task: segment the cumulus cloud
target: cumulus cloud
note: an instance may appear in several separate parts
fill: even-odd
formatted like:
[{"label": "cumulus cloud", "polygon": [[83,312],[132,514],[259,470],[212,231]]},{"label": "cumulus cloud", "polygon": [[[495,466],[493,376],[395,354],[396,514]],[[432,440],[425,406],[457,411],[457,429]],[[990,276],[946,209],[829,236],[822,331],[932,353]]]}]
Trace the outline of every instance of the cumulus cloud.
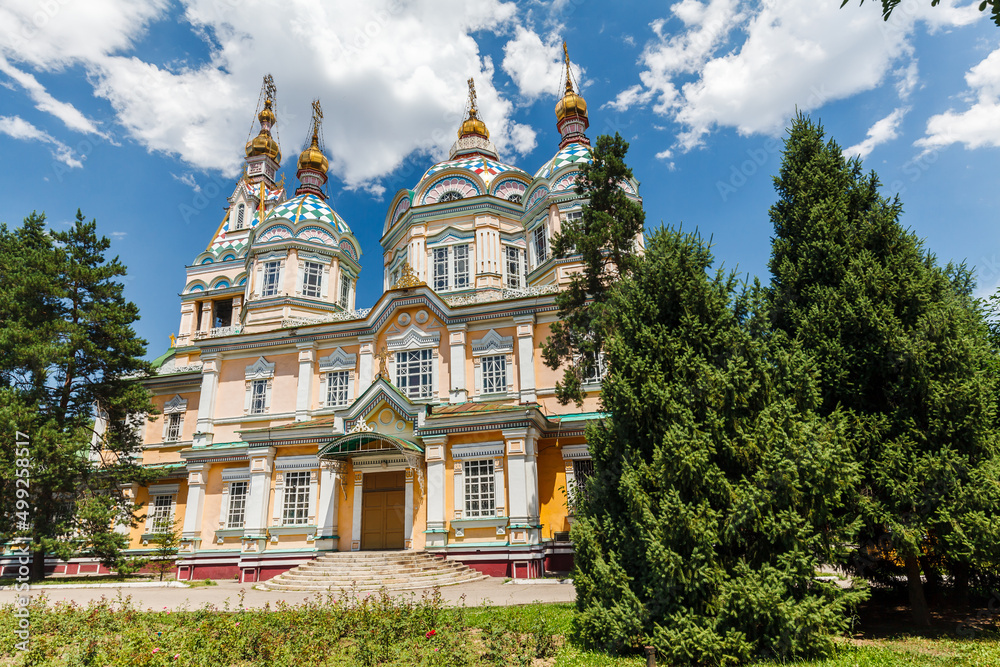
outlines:
[{"label": "cumulus cloud", "polygon": [[[504,58],[502,67],[515,83],[521,95],[530,100],[534,100],[543,95],[561,96],[564,86],[564,55],[562,49],[562,42],[557,32],[550,33],[544,40],[535,32],[521,26],[516,26],[515,37],[504,46]],[[581,71],[576,63],[571,62],[572,73],[574,81],[581,85]]]},{"label": "cumulus cloud", "polygon": [[851,158],[857,156],[864,158],[868,156],[876,146],[895,139],[899,136],[898,127],[909,109],[905,108],[897,108],[892,113],[873,124],[867,132],[866,139],[859,143],[843,150],[844,158]]},{"label": "cumulus cloud", "polygon": [[932,116],[927,123],[925,135],[915,143],[928,151],[959,143],[970,149],[988,146],[1000,148],[1000,125],[996,122],[1000,116],[1000,49],[996,49],[966,74],[965,79],[969,87],[969,107],[963,111],[950,110],[944,113]]},{"label": "cumulus cloud", "polygon": [[105,134],[99,130],[96,124],[71,104],[56,99],[39,83],[35,77],[14,67],[0,53],[0,72],[8,76],[19,84],[28,94],[39,110],[54,116],[63,122],[69,129],[86,134],[94,134],[107,138]]},{"label": "cumulus cloud", "polygon": [[[653,110],[678,122],[682,127],[676,145],[684,151],[699,146],[716,127],[734,127],[742,134],[779,132],[796,108],[806,111],[877,87],[894,77],[901,101],[919,84],[911,39],[919,22],[933,29],[969,24],[978,18],[974,6],[956,7],[949,3],[935,9],[920,3],[904,3],[889,23],[882,22],[877,2],[842,10],[839,3],[810,0],[766,0],[754,5],[716,0],[683,0],[670,7],[671,17],[650,24],[656,38],[646,47],[640,59],[640,83],[624,88],[611,105],[620,111],[635,105],[653,103]],[[679,24],[681,29],[666,30]]]},{"label": "cumulus cloud", "polygon": [[47,133],[28,122],[18,116],[0,116],[0,133],[19,140],[32,141],[39,141],[49,145],[53,156],[57,161],[72,168],[79,168],[83,166],[81,161],[74,156],[70,148]]},{"label": "cumulus cloud", "polygon": [[[416,151],[440,159],[454,141],[467,99],[466,79],[475,77],[481,113],[503,158],[529,152],[535,145],[534,129],[511,120],[514,107],[492,84],[493,63],[479,52],[475,33],[510,34],[517,14],[513,2],[488,0],[471,4],[462,0],[375,0],[371,2],[290,0],[275,11],[264,0],[245,0],[238,11],[216,0],[185,0],[180,21],[206,40],[209,54],[204,62],[175,67],[133,55],[131,48],[155,22],[173,18],[168,0],[88,0],[87,4],[53,0],[51,14],[36,22],[37,2],[12,0],[0,8],[0,53],[21,70],[55,71],[82,65],[98,96],[108,99],[126,133],[149,150],[175,155],[193,167],[235,174],[241,164],[241,149],[251,125],[263,74],[271,72],[278,87],[278,133],[285,163],[295,159],[309,132],[310,100],[319,97],[325,110],[324,133],[332,170],[347,186],[381,194],[380,180]],[[517,44],[528,48],[531,34],[513,31]],[[535,93],[526,77],[524,95]],[[551,51],[551,39],[539,43]],[[545,50],[546,64],[556,62]]]}]

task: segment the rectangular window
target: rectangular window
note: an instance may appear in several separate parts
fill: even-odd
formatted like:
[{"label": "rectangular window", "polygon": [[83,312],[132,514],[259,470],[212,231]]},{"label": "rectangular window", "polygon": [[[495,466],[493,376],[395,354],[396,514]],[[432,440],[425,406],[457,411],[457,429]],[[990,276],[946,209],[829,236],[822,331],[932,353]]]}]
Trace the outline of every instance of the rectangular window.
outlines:
[{"label": "rectangular window", "polygon": [[574,504],[577,499],[584,497],[586,490],[586,481],[593,476],[594,472],[593,459],[579,459],[573,461],[574,483],[572,492]]},{"label": "rectangular window", "polygon": [[258,380],[253,380],[251,386],[251,397],[250,414],[261,414],[266,412],[267,406],[267,380],[262,379]]},{"label": "rectangular window", "polygon": [[506,356],[502,355],[483,357],[481,361],[482,375],[483,384],[482,389],[483,394],[504,393],[507,389]]},{"label": "rectangular window", "polygon": [[229,528],[242,528],[244,525],[248,492],[248,482],[244,481],[230,482],[229,493],[229,502],[226,527]]},{"label": "rectangular window", "polygon": [[263,277],[261,289],[261,297],[269,297],[277,295],[279,289],[280,263],[278,260],[264,263]]},{"label": "rectangular window", "polygon": [[349,307],[349,302],[351,283],[351,279],[344,275],[341,275],[339,305],[345,310]]},{"label": "rectangular window", "polygon": [[338,371],[327,373],[327,390],[326,405],[331,407],[348,405],[348,393],[349,371]]},{"label": "rectangular window", "polygon": [[539,266],[547,260],[548,256],[548,251],[546,231],[544,223],[533,231],[533,242],[535,254],[535,266]]},{"label": "rectangular window", "polygon": [[433,289],[438,292],[447,290],[449,287],[449,265],[448,248],[435,248],[433,251]]},{"label": "rectangular window", "polygon": [[465,518],[486,517],[495,516],[495,496],[494,463],[492,459],[485,459],[464,462],[464,484]]},{"label": "rectangular window", "polygon": [[322,286],[323,264],[308,261],[304,263],[303,276],[302,295],[306,297],[315,298],[319,298],[322,293]]},{"label": "rectangular window", "polygon": [[232,326],[233,304],[232,298],[223,300],[216,300],[213,305],[213,327],[218,328]]},{"label": "rectangular window", "polygon": [[282,521],[283,525],[295,525],[306,524],[308,519],[310,488],[310,471],[296,471],[284,473],[284,489]]},{"label": "rectangular window", "polygon": [[173,495],[155,495],[153,499],[151,514],[150,528],[151,532],[167,532],[174,529],[173,514]]},{"label": "rectangular window", "polygon": [[396,354],[396,385],[402,393],[411,398],[429,398],[433,396],[432,377],[433,350],[429,349],[400,352]]},{"label": "rectangular window", "polygon": [[174,413],[166,416],[167,422],[166,427],[166,434],[165,441],[170,442],[175,442],[180,440],[181,435],[180,431],[182,414],[178,413]]},{"label": "rectangular window", "polygon": [[461,245],[459,246],[454,246],[454,289],[463,289],[469,286],[469,245]]},{"label": "rectangular window", "polygon": [[522,286],[522,253],[521,249],[513,246],[504,246],[505,251],[506,273],[506,287],[510,289],[520,289]]}]

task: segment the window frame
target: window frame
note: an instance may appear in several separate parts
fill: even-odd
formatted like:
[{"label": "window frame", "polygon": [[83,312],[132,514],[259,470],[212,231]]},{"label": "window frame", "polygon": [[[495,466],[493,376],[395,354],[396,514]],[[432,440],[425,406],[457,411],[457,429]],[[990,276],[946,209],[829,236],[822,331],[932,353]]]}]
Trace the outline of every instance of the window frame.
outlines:
[{"label": "window frame", "polygon": [[537,227],[532,230],[532,249],[534,256],[534,265],[536,268],[549,260],[549,247],[547,229],[546,223],[542,223]]},{"label": "window frame", "polygon": [[[175,527],[174,513],[175,503],[175,494],[154,494],[150,503],[150,511],[148,528],[150,533],[171,532]],[[161,500],[166,501],[161,505]]]},{"label": "window frame", "polygon": [[164,442],[177,442],[181,440],[181,431],[183,419],[183,415],[178,412],[174,412],[165,415],[165,427]]},{"label": "window frame", "polygon": [[[434,373],[435,351],[432,347],[415,349],[401,350],[395,352],[394,359],[395,365],[394,374],[396,385],[400,392],[411,399],[429,399],[434,397]],[[416,392],[412,392],[409,380],[404,387],[402,379],[419,376],[421,381]],[[413,364],[417,364],[417,372],[403,371]],[[400,358],[417,354],[416,358]]]},{"label": "window frame", "polygon": [[[281,526],[308,525],[310,509],[312,472],[308,470],[292,470],[283,472],[281,520]],[[296,483],[289,483],[296,479]]]},{"label": "window frame", "polygon": [[[334,370],[326,373],[326,386],[325,406],[335,408],[347,406],[350,402],[351,371],[347,370]],[[336,392],[337,396],[333,396]],[[335,385],[334,380],[337,381]]]},{"label": "window frame", "polygon": [[[523,289],[525,280],[524,275],[524,254],[523,249],[515,245],[504,244],[504,284],[507,289]],[[512,278],[516,279],[516,284],[512,284]],[[513,250],[514,257],[510,256]],[[511,268],[515,269],[512,274]]]},{"label": "window frame", "polygon": [[[302,297],[313,298],[322,298],[323,286],[324,267],[322,263],[309,260],[303,262],[301,291]],[[310,282],[310,278],[314,278],[314,282]]]},{"label": "window frame", "polygon": [[252,379],[250,382],[250,401],[249,414],[267,414],[268,385],[269,381],[266,379]]},{"label": "window frame", "polygon": [[507,354],[494,354],[492,355],[486,355],[481,357],[482,370],[482,381],[481,394],[488,395],[506,394],[508,390],[508,373]]},{"label": "window frame", "polygon": [[[226,509],[226,523],[225,525],[227,529],[238,529],[245,528],[247,504],[249,497],[249,481],[245,480],[236,480],[229,482],[229,490],[228,505]],[[238,512],[241,520],[238,523],[234,522],[234,515]],[[238,494],[233,491],[238,488],[242,488],[243,492]]]},{"label": "window frame", "polygon": [[245,216],[245,204],[241,203],[237,209],[237,219],[235,225],[234,230],[241,230],[244,228]]},{"label": "window frame", "polygon": [[280,295],[281,271],[281,266],[282,262],[279,260],[270,260],[262,263],[262,267],[260,293],[261,298],[268,298]]},{"label": "window frame", "polygon": [[[493,458],[462,460],[463,506],[462,518],[466,519],[483,518],[496,518],[497,498],[496,468]],[[478,504],[477,508],[472,508],[473,504]],[[489,490],[482,490],[485,485]]]},{"label": "window frame", "polygon": [[473,252],[471,243],[466,242],[439,246],[430,248],[431,282],[432,287],[435,292],[443,292],[469,289],[472,284],[472,262]]},{"label": "window frame", "polygon": [[338,300],[338,304],[345,310],[349,309],[350,299],[350,292],[352,284],[352,279],[346,274],[342,273],[340,277],[340,292]]}]

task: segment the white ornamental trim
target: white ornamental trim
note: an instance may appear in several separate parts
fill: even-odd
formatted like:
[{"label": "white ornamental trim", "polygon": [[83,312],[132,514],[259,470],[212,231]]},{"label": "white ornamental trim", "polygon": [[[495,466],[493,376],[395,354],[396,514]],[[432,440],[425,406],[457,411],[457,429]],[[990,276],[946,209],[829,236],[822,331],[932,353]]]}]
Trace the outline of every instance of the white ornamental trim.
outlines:
[{"label": "white ornamental trim", "polygon": [[314,455],[304,455],[299,456],[276,458],[274,465],[275,470],[283,471],[306,470],[318,469],[319,465],[319,459]]},{"label": "white ornamental trim", "polygon": [[513,353],[513,336],[501,337],[495,330],[491,329],[486,335],[479,339],[472,341],[472,352],[473,356],[480,356],[488,354],[508,354]]},{"label": "white ornamental trim", "polygon": [[222,481],[241,481],[250,479],[250,469],[248,465],[247,467],[233,468],[227,468],[222,471]]},{"label": "white ornamental trim", "polygon": [[272,379],[274,375],[275,363],[269,363],[262,355],[251,365],[247,366],[245,373],[246,380],[261,379]]},{"label": "white ornamental trim", "polygon": [[505,447],[502,441],[497,442],[481,443],[459,445],[455,445],[451,447],[452,458],[456,460],[474,459],[495,457],[504,455],[505,451]]}]

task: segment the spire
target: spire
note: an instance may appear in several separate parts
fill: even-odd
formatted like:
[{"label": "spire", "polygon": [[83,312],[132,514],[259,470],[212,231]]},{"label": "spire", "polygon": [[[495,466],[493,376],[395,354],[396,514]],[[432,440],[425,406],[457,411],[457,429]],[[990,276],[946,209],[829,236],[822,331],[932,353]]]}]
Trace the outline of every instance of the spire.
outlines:
[{"label": "spire", "polygon": [[[275,167],[280,164],[281,156],[279,144],[272,136],[272,129],[276,123],[276,116],[272,108],[276,97],[276,88],[272,75],[266,74],[263,81],[261,95],[265,98],[264,105],[257,116],[260,126],[260,130],[257,136],[246,142],[245,153],[248,163],[254,158],[265,156],[273,161]],[[248,168],[248,175],[253,175]],[[261,160],[253,160],[258,163]]]},{"label": "spire", "polygon": [[489,132],[484,122],[479,118],[477,104],[476,93],[474,79],[470,77],[467,82],[469,89],[468,117],[462,124],[459,130],[458,135],[460,139],[469,136],[479,136],[485,139],[489,139]]},{"label": "spire", "polygon": [[314,100],[312,104],[313,113],[312,118],[312,135],[310,145],[299,155],[297,176],[300,181],[300,186],[296,191],[296,195],[311,193],[325,199],[326,195],[322,188],[326,184],[329,162],[321,147],[320,135],[323,113],[319,100]]},{"label": "spire", "polygon": [[555,107],[555,111],[557,119],[557,128],[562,137],[560,147],[573,143],[581,143],[589,145],[590,141],[584,134],[589,125],[586,102],[575,90],[572,79],[572,71],[566,43],[563,41],[564,65],[566,72],[566,80],[564,94]]}]

